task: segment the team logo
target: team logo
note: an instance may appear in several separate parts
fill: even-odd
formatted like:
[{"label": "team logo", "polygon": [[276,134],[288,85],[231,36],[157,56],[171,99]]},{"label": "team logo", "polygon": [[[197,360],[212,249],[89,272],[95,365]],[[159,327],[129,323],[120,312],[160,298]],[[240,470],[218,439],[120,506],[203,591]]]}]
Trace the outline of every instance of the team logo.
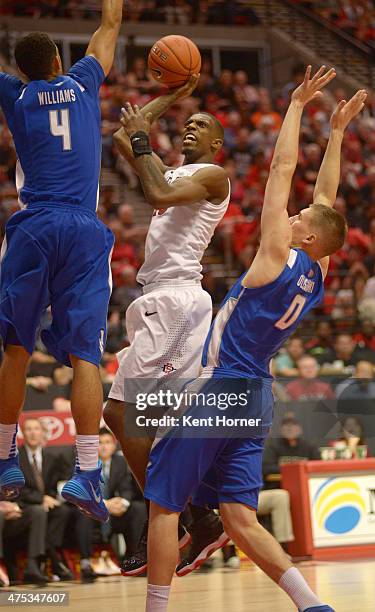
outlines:
[{"label": "team logo", "polygon": [[362,514],[366,512],[365,503],[363,499],[359,485],[354,481],[343,478],[332,478],[323,483],[316,493],[313,500],[314,510],[318,525],[320,529],[324,529],[330,533],[337,535],[346,534],[354,529],[360,521]]},{"label": "team logo", "polygon": [[167,212],[168,209],[166,209],[160,208],[162,209],[158,209],[154,210],[153,215],[154,216],[159,217]]},{"label": "team logo", "polygon": [[56,417],[52,416],[44,416],[40,418],[47,431],[47,437],[49,441],[57,440],[63,435],[64,431],[64,424],[62,420]]},{"label": "team logo", "polygon": [[171,373],[176,370],[171,363],[165,363],[163,367],[163,372],[167,374]]}]

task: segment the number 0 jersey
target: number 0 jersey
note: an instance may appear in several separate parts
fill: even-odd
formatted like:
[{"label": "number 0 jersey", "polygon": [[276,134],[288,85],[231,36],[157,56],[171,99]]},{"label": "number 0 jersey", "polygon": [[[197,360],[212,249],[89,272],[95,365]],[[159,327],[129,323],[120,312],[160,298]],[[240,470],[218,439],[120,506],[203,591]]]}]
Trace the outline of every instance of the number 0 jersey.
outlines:
[{"label": "number 0 jersey", "polygon": [[35,203],[39,205],[51,203],[75,205],[95,211],[97,206],[101,153],[101,124],[99,98],[99,89],[105,77],[102,67],[94,57],[87,56],[75,64],[66,76],[60,75],[52,81],[32,81],[27,84],[12,76],[0,72],[0,103],[14,140],[19,161],[17,169],[17,186],[19,190],[20,203],[26,206]]},{"label": "number 0 jersey", "polygon": [[270,378],[269,363],[272,358],[310,310],[321,302],[324,292],[324,281],[320,265],[309,257],[307,253],[299,249],[291,249],[287,264],[278,278],[265,286],[257,288],[245,288],[242,284],[243,275],[235,284],[227,295],[212,325],[203,350],[202,366],[218,375]]}]

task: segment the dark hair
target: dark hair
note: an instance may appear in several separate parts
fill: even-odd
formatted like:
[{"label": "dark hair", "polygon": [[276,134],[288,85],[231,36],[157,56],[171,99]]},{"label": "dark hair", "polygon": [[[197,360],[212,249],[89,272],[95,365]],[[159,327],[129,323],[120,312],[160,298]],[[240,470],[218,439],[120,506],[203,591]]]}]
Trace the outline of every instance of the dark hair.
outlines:
[{"label": "dark hair", "polygon": [[53,62],[57,54],[57,49],[55,44],[47,34],[40,32],[33,32],[24,37],[17,42],[15,49],[15,58],[19,70],[27,76],[29,80],[45,80],[49,78],[52,72]]},{"label": "dark hair", "polygon": [[313,223],[318,231],[318,243],[322,250],[321,257],[331,255],[343,247],[348,231],[348,227],[345,219],[343,215],[329,206],[317,203],[313,203],[310,207],[314,214]]},{"label": "dark hair", "polygon": [[115,438],[114,434],[106,427],[101,427],[99,431],[99,436],[105,435],[109,435]]},{"label": "dark hair", "polygon": [[340,424],[341,426],[341,433],[340,440],[345,440],[345,438],[344,431],[348,431],[346,428],[346,424],[349,419],[351,419],[356,422],[357,425],[360,429],[360,436],[359,445],[364,445],[365,443],[364,432],[364,426],[362,421],[358,417],[351,415],[349,415],[342,419]]},{"label": "dark hair", "polygon": [[204,115],[210,118],[212,124],[213,124],[215,131],[215,136],[219,139],[223,141],[224,141],[224,129],[221,122],[213,115],[207,112],[201,112],[200,114]]}]

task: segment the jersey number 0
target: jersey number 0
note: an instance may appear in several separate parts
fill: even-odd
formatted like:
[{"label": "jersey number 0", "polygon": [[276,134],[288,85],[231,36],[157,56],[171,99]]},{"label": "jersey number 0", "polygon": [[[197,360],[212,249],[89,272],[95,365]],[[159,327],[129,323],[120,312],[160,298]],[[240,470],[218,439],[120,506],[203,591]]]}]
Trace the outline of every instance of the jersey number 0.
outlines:
[{"label": "jersey number 0", "polygon": [[59,110],[53,110],[49,111],[50,125],[50,131],[53,136],[62,138],[63,151],[67,151],[72,149],[71,142],[71,133],[70,126],[69,109],[63,109]]},{"label": "jersey number 0", "polygon": [[294,298],[288,309],[282,317],[275,323],[275,327],[281,330],[287,329],[295,323],[301,313],[304,306],[306,302],[306,297],[299,294],[294,297]]}]

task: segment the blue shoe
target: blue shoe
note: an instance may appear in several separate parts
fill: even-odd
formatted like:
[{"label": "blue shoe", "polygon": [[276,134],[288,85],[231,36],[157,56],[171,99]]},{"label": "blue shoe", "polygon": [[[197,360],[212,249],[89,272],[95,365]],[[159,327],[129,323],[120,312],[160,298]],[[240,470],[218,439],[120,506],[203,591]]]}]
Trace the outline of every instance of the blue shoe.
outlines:
[{"label": "blue shoe", "polygon": [[25,486],[25,480],[22,472],[19,466],[19,460],[18,453],[16,456],[5,460],[0,458],[0,501],[9,501],[18,497],[21,488]]},{"label": "blue shoe", "polygon": [[322,605],[320,606],[310,607],[303,612],[335,612],[330,606],[326,605]]},{"label": "blue shoe", "polygon": [[102,463],[99,461],[97,469],[87,471],[83,471],[76,467],[73,476],[64,486],[61,492],[62,497],[67,501],[77,506],[82,513],[97,521],[105,523],[109,520],[109,513],[104,503],[100,486],[101,477]]}]

